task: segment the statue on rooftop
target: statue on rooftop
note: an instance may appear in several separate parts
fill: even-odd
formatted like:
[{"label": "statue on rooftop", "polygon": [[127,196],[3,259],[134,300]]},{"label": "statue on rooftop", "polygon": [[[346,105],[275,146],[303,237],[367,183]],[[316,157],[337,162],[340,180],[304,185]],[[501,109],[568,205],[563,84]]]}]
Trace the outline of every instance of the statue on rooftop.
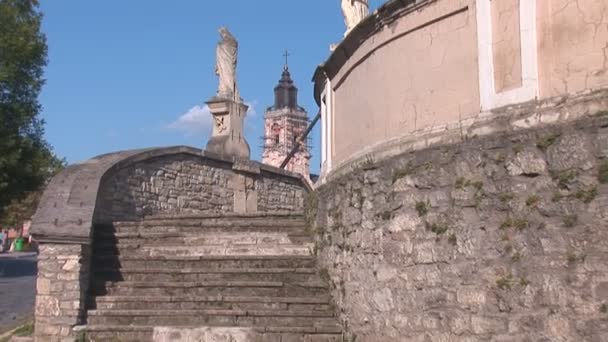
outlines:
[{"label": "statue on rooftop", "polygon": [[219,83],[217,96],[222,98],[231,99],[239,102],[240,98],[236,82],[236,73],[238,50],[238,43],[236,39],[226,27],[221,27],[219,31],[221,39],[218,43],[216,51],[216,66],[215,71],[219,78]]},{"label": "statue on rooftop", "polygon": [[368,16],[369,12],[369,4],[368,0],[341,0],[341,4],[342,10],[345,20],[345,24],[347,29],[344,35],[346,37],[354,27],[366,17]]}]

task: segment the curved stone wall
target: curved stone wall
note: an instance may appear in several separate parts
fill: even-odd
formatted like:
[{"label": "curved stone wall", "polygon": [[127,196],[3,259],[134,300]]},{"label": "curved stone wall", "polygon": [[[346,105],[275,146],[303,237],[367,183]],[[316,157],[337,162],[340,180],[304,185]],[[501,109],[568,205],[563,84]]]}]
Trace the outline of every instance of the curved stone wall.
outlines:
[{"label": "curved stone wall", "polygon": [[606,45],[608,30],[604,17],[608,14],[608,5],[602,0],[565,2],[556,0],[504,1],[478,0],[390,0],[357,26],[336,48],[327,61],[318,68],[315,74],[315,96],[323,112],[324,174],[349,163],[353,157],[384,148],[384,144],[390,141],[476,120],[481,120],[497,108],[537,100],[578,95],[608,87],[608,67],[606,63]]},{"label": "curved stone wall", "polygon": [[344,326],[355,341],[602,341],[608,334],[608,200],[608,113],[604,110],[569,123],[524,130],[508,131],[412,151],[378,163],[373,158],[320,187],[310,202],[317,205],[318,255],[332,283]]}]

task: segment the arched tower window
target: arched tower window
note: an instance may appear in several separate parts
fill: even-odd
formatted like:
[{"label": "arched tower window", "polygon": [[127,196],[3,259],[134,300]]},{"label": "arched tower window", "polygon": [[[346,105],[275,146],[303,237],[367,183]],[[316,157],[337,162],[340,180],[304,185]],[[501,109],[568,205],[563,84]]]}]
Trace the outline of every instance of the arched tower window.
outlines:
[{"label": "arched tower window", "polygon": [[271,128],[271,132],[273,141],[275,145],[278,145],[280,142],[280,135],[281,127],[276,123],[274,123]]}]

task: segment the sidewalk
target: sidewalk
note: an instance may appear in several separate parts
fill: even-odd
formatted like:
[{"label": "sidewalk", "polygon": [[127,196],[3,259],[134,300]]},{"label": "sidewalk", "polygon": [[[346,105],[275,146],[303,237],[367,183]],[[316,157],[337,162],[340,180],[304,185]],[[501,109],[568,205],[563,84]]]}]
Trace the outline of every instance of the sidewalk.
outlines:
[{"label": "sidewalk", "polygon": [[17,259],[33,257],[37,256],[37,252],[7,252],[3,253],[0,253],[0,260],[5,259]]}]

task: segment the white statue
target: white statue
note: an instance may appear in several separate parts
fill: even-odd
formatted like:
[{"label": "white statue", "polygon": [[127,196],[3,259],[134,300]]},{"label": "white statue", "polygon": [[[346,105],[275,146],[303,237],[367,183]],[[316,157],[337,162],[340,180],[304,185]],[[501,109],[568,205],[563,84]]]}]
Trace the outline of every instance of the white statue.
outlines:
[{"label": "white statue", "polygon": [[345,24],[347,29],[344,35],[346,37],[354,27],[366,17],[368,16],[369,12],[369,5],[368,0],[341,0],[341,4],[342,10],[345,20]]},{"label": "white statue", "polygon": [[219,76],[218,97],[240,101],[240,98],[236,82],[236,73],[238,49],[238,43],[234,36],[229,31],[226,27],[220,27],[219,32],[221,37],[216,50],[216,64],[215,73]]}]

